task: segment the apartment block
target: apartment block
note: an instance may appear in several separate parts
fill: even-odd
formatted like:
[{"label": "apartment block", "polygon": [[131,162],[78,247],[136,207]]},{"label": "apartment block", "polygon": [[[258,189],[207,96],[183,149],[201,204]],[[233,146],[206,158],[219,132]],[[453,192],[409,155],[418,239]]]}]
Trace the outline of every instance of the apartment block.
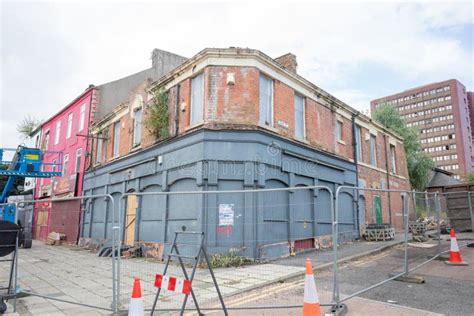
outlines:
[{"label": "apartment block", "polygon": [[388,104],[396,107],[400,114],[405,120],[408,126],[416,127],[420,133],[420,138],[423,150],[431,156],[438,168],[454,173],[456,179],[464,179],[466,175],[474,171],[474,157],[472,145],[474,132],[472,126],[472,92],[467,92],[465,85],[454,79],[433,83],[415,88],[371,101],[371,112],[375,110],[380,104]]}]

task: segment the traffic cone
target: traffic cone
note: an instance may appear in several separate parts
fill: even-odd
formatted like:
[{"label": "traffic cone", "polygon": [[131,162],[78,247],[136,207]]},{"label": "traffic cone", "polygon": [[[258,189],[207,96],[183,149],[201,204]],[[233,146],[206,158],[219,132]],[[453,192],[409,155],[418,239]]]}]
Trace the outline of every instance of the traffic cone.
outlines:
[{"label": "traffic cone", "polygon": [[134,282],[131,300],[130,301],[128,315],[131,316],[144,316],[144,307],[141,289],[140,280],[138,277],[134,277]]},{"label": "traffic cone", "polygon": [[318,297],[312,266],[311,259],[307,258],[306,263],[306,269],[305,282],[304,295],[303,316],[310,316],[321,315],[320,303]]},{"label": "traffic cone", "polygon": [[452,229],[451,232],[450,252],[450,256],[449,261],[445,261],[446,264],[451,265],[460,265],[464,266],[468,265],[467,263],[462,261],[461,255],[459,249],[454,229]]}]

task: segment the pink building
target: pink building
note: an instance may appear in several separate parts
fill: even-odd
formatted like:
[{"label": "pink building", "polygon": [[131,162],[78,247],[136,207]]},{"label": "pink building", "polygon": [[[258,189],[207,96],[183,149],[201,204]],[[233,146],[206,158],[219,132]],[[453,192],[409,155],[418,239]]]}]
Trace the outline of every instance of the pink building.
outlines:
[{"label": "pink building", "polygon": [[37,239],[45,239],[50,232],[58,232],[66,235],[66,242],[75,243],[78,237],[79,231],[81,200],[76,200],[51,203],[48,199],[54,198],[80,196],[82,191],[83,175],[88,163],[88,154],[90,143],[88,136],[91,109],[95,106],[97,91],[96,86],[90,86],[85,91],[55,115],[43,123],[41,131],[41,148],[50,151],[62,152],[61,162],[57,162],[58,154],[44,155],[45,162],[55,164],[61,163],[62,177],[56,177],[52,179],[40,179],[35,189],[35,199],[45,199],[45,201],[36,204],[33,221],[33,236]]}]

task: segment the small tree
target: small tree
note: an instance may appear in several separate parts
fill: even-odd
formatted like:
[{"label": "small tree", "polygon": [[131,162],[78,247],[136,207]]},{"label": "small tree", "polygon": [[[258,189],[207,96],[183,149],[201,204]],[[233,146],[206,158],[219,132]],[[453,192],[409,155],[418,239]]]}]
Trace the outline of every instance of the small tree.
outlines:
[{"label": "small tree", "polygon": [[17,131],[25,138],[29,137],[32,132],[40,125],[40,120],[36,119],[30,115],[27,115],[17,126]]},{"label": "small tree", "polygon": [[467,180],[469,184],[474,184],[474,173],[469,173],[467,176]]},{"label": "small tree", "polygon": [[373,119],[387,128],[391,129],[402,137],[404,141],[404,147],[407,161],[407,165],[411,187],[416,190],[423,191],[426,187],[430,179],[430,174],[435,165],[431,157],[427,154],[423,152],[418,136],[418,129],[411,127],[407,127],[406,123],[394,107],[386,104],[381,104],[373,114]]},{"label": "small tree", "polygon": [[153,99],[148,109],[148,115],[145,121],[145,125],[150,132],[158,139],[163,139],[169,136],[169,123],[168,100],[168,95],[164,89],[160,89],[156,91],[155,90]]}]

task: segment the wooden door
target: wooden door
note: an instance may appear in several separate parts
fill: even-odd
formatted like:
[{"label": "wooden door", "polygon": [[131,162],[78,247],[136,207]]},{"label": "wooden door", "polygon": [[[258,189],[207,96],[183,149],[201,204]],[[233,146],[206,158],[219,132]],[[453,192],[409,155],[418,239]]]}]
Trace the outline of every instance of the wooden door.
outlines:
[{"label": "wooden door", "polygon": [[135,195],[131,195],[127,197],[127,202],[125,233],[125,238],[124,243],[127,245],[133,246],[135,241],[135,234],[136,220],[137,206],[138,206],[137,202],[137,198]]}]

